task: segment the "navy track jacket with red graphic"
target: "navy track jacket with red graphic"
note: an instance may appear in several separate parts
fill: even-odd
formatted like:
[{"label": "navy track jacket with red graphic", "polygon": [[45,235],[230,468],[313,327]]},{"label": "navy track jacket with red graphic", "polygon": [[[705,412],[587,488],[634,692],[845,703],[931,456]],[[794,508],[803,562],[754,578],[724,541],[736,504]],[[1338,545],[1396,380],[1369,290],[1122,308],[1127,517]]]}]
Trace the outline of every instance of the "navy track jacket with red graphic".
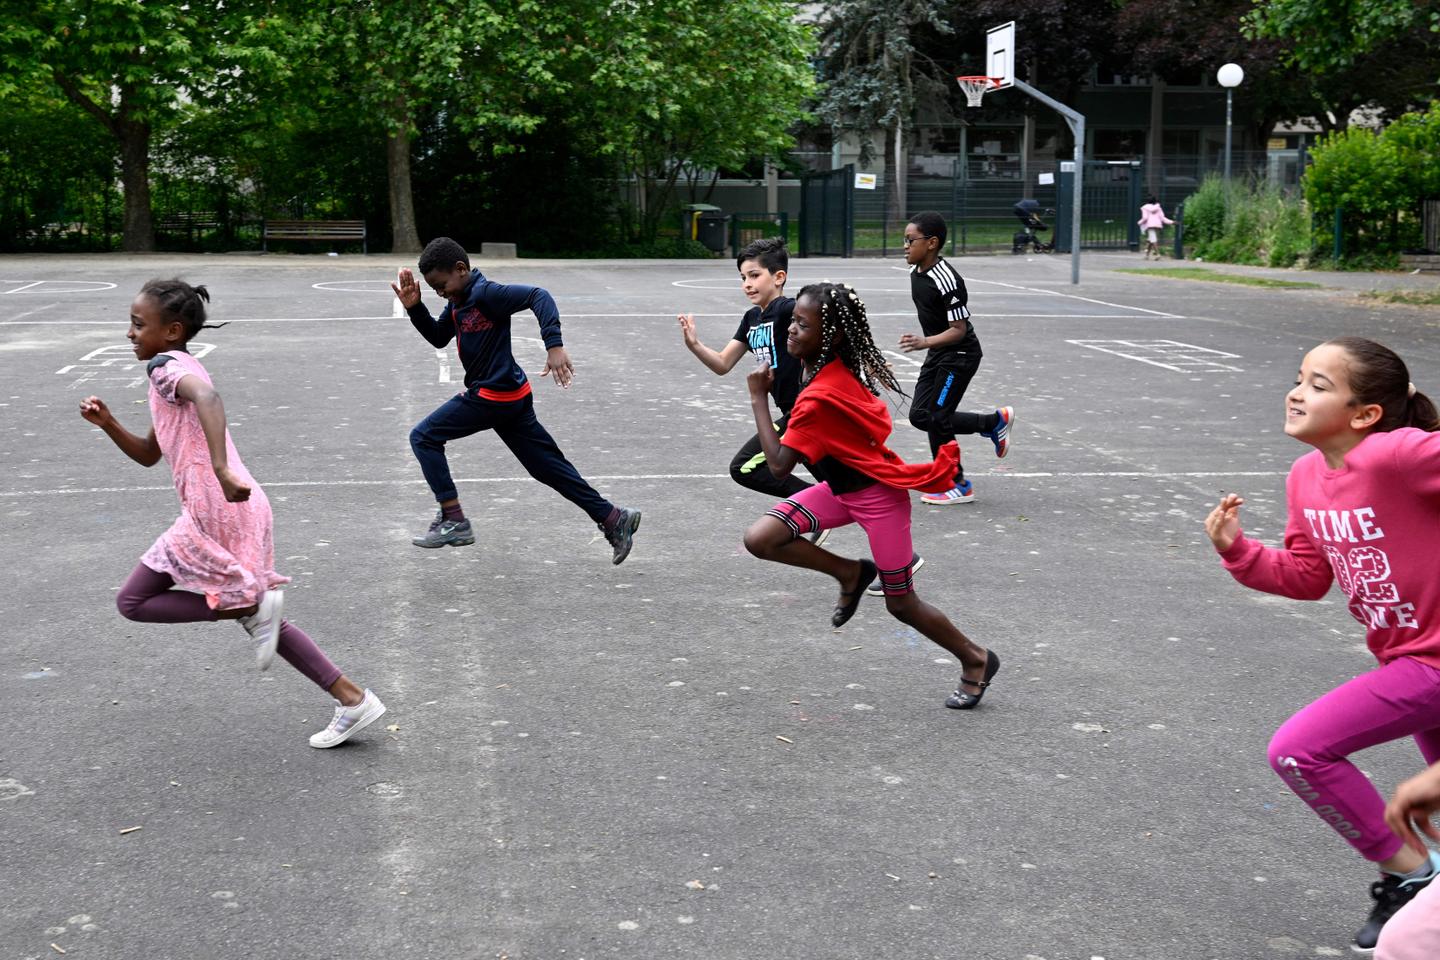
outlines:
[{"label": "navy track jacket with red graphic", "polygon": [[462,305],[447,304],[438,319],[434,319],[422,301],[407,311],[413,326],[433,347],[442,348],[455,338],[463,370],[466,392],[483,399],[501,402],[516,401],[530,394],[531,388],[526,375],[514,358],[511,341],[511,320],[516,312],[529,308],[538,319],[544,344],[547,349],[563,346],[558,310],[552,295],[542,288],[520,284],[501,284],[486,279],[478,269],[474,269]]}]

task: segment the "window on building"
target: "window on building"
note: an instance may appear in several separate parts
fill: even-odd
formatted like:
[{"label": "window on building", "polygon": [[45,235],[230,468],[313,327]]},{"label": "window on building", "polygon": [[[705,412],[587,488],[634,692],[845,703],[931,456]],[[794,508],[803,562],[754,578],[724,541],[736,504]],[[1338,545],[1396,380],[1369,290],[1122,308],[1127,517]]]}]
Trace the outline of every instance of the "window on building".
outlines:
[{"label": "window on building", "polygon": [[1092,158],[1096,160],[1124,160],[1143,159],[1145,153],[1146,131],[1137,129],[1097,129],[1094,135]]}]

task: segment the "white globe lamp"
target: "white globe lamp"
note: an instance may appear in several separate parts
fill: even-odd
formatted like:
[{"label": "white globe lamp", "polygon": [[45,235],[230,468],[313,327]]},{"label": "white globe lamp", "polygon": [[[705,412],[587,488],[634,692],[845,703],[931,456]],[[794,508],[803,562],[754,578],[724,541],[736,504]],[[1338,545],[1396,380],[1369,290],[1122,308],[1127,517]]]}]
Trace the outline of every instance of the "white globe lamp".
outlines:
[{"label": "white globe lamp", "polygon": [[1231,176],[1231,154],[1232,132],[1233,90],[1243,82],[1245,72],[1241,66],[1232,62],[1222,65],[1217,72],[1217,79],[1220,85],[1226,89],[1226,119],[1224,176],[1227,184]]}]

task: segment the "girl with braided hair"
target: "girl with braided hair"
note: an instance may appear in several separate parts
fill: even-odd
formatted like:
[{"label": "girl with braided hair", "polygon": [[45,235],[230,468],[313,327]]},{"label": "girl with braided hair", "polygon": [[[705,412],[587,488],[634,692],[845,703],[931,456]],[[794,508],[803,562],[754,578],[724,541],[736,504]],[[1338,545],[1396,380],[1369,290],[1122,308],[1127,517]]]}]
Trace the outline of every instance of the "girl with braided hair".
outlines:
[{"label": "girl with braided hair", "polygon": [[[898,383],[873,341],[863,301],[851,287],[826,283],[804,287],[796,301],[786,343],[788,353],[803,362],[802,388],[782,439],[774,429],[767,396],[773,372],[762,364],[747,380],[758,433],[770,471],[783,480],[802,460],[820,482],[777,504],[750,527],[745,536],[745,547],[756,557],[827,573],[838,581],[841,590],[830,623],[839,628],[854,615],[866,586],[879,574],[888,612],[956,656],[963,668],[959,687],[946,701],[947,708],[970,709],[978,706],[1000,663],[996,654],[973,643],[939,610],[921,600],[914,590],[909,490],[944,490],[952,483],[960,454],[954,441],[944,446],[932,463],[907,464],[884,444],[893,429],[887,406],[879,397],[880,388],[898,391]],[[844,559],[803,538],[815,529],[842,526],[858,522],[869,538],[873,559]]]},{"label": "girl with braided hair", "polygon": [[170,624],[227,620],[238,622],[253,639],[258,668],[265,671],[276,653],[337,701],[331,725],[310,737],[310,746],[323,749],[338,745],[386,712],[383,702],[347,678],[303,630],[282,619],[285,577],[273,570],[272,512],[266,495],[244,467],[227,428],[224,406],[207,370],[188,352],[187,344],[206,324],[207,289],[177,280],[150,280],[131,304],[128,336],[137,359],[146,365],[153,427],[142,437],[121,426],[102,399],[92,395],[79,402],[81,418],[100,428],[124,454],[147,468],[164,459],[168,461],[181,505],[181,516],[150,546],[120,591],[116,604],[122,616],[132,621]]}]

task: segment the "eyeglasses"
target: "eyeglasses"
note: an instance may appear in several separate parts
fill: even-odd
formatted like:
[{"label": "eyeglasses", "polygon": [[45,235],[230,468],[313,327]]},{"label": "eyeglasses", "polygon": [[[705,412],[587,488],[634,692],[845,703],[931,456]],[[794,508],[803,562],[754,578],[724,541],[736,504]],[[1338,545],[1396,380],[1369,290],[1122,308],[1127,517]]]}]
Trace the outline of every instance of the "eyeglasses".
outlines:
[{"label": "eyeglasses", "polygon": [[911,244],[920,240],[925,240],[933,238],[929,236],[920,236],[918,237],[905,237],[903,240],[904,247],[908,248]]}]

